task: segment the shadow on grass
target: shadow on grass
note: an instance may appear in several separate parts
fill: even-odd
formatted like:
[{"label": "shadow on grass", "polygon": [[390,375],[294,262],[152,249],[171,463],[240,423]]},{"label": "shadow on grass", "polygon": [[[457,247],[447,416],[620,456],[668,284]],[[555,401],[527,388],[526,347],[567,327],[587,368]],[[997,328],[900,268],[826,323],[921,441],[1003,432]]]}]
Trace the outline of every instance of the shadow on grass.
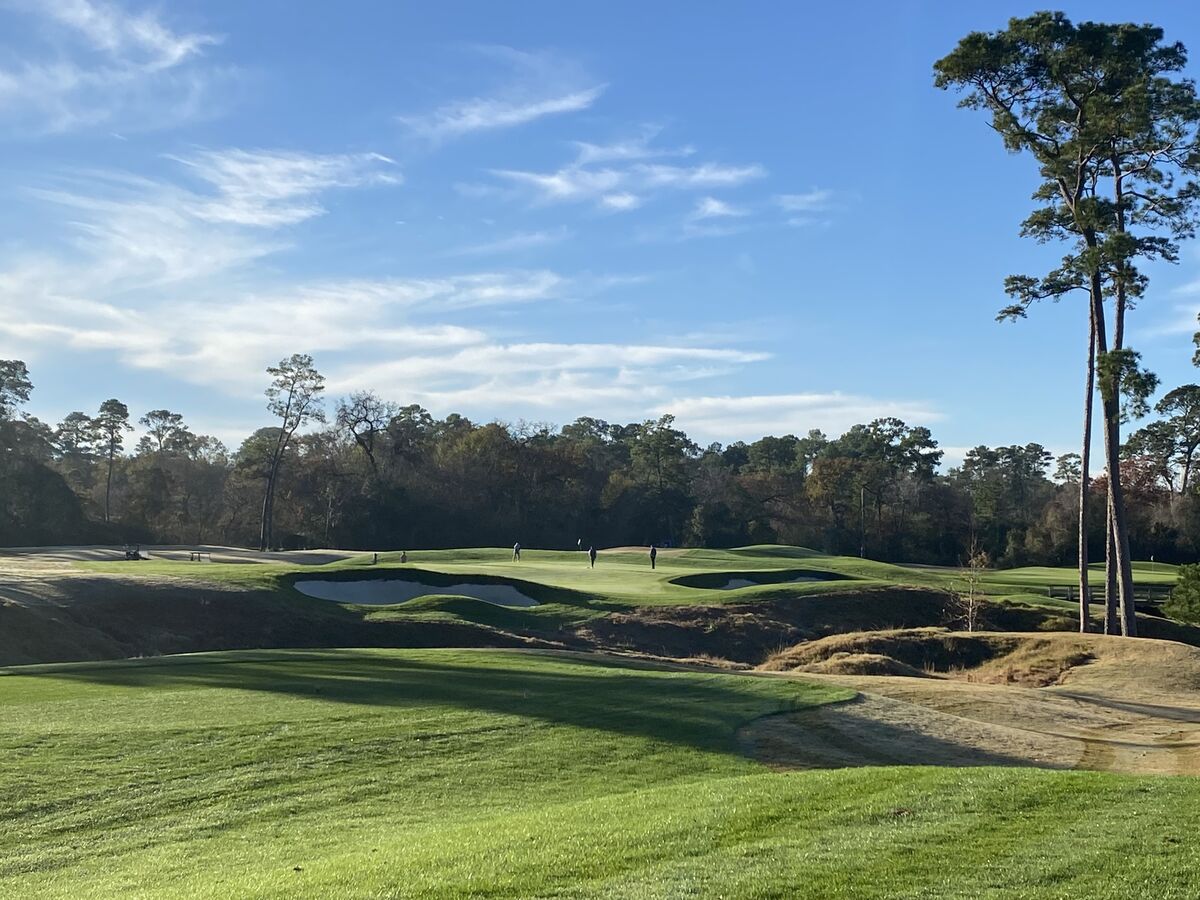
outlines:
[{"label": "shadow on grass", "polygon": [[671,583],[679,586],[711,590],[733,590],[750,587],[794,583],[808,583],[852,580],[851,576],[812,569],[782,569],[776,570],[710,572],[685,575],[672,579]]},{"label": "shadow on grass", "polygon": [[792,769],[836,769],[874,766],[1003,767],[1031,767],[1060,770],[1073,768],[1072,762],[1049,759],[1036,759],[996,747],[987,748],[956,740],[952,736],[932,733],[931,729],[877,719],[863,719],[861,709],[866,702],[861,696],[839,706],[835,714],[842,720],[829,723],[830,711],[815,709],[760,718],[739,731],[739,739],[747,754],[777,768]]},{"label": "shadow on grass", "polygon": [[1200,707],[1189,707],[1120,700],[1083,693],[1058,690],[1056,693],[1081,703],[1094,705],[1106,709],[1137,714],[1150,717],[1195,724],[1200,724]]},{"label": "shadow on grass", "polygon": [[610,604],[591,606],[569,605],[552,602],[526,608],[501,606],[465,597],[449,595],[431,595],[417,598],[399,605],[351,607],[367,622],[399,622],[417,620],[423,617],[442,617],[448,621],[464,621],[514,633],[550,634],[608,613],[632,609],[627,605]]},{"label": "shadow on grass", "polygon": [[478,663],[464,661],[461,656],[443,662],[415,657],[339,651],[333,653],[289,654],[277,661],[255,656],[235,661],[177,659],[118,666],[75,666],[28,674],[76,682],[152,690],[192,687],[261,692],[359,706],[415,709],[442,706],[516,716],[681,744],[708,751],[736,752],[735,730],[757,716],[798,709],[847,697],[847,691],[767,679],[628,668],[598,660],[566,660],[550,657],[481,656]]}]

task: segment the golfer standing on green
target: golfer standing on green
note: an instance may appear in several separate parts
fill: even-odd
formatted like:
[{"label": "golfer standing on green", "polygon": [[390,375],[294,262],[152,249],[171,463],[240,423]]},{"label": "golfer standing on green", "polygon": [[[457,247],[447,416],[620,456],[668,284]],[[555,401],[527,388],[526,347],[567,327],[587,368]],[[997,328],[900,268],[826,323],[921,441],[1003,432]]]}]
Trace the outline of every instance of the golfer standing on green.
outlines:
[{"label": "golfer standing on green", "polygon": [[654,544],[650,546],[649,554],[652,570],[656,569],[657,548]]}]

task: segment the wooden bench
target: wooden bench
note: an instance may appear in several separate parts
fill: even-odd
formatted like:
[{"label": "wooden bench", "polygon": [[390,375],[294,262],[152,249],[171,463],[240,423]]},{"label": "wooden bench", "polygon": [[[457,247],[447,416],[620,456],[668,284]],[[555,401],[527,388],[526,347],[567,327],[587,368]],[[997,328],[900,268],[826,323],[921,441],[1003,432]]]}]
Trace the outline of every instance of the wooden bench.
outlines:
[{"label": "wooden bench", "polygon": [[189,552],[189,561],[194,561],[198,562],[205,561],[206,557],[208,562],[212,561],[210,551],[194,550]]}]

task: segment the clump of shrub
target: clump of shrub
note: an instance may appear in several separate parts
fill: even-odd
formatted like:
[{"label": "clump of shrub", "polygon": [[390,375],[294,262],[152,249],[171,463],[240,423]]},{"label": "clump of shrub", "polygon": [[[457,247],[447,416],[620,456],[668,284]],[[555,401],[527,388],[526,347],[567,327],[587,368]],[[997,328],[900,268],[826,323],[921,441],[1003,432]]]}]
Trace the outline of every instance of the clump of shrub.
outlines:
[{"label": "clump of shrub", "polygon": [[1178,582],[1172,590],[1169,599],[1162,605],[1163,613],[1176,620],[1192,624],[1200,624],[1200,564],[1180,565]]}]

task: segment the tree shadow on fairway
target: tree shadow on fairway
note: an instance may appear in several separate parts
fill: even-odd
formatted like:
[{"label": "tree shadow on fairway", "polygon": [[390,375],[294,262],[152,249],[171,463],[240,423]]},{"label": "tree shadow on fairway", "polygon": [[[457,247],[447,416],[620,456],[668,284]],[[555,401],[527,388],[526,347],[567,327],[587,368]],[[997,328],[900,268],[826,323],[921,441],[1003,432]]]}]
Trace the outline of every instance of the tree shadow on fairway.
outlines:
[{"label": "tree shadow on fairway", "polygon": [[849,692],[781,680],[624,667],[606,661],[481,653],[475,659],[463,653],[447,653],[444,662],[434,654],[410,655],[338,651],[323,653],[286,653],[273,658],[248,653],[244,659],[187,660],[182,658],[117,666],[75,666],[51,669],[38,676],[84,683],[142,689],[208,688],[276,694],[322,702],[370,707],[407,708],[452,707],[619,733],[721,752],[737,752],[736,728],[755,717],[845,698]]}]

